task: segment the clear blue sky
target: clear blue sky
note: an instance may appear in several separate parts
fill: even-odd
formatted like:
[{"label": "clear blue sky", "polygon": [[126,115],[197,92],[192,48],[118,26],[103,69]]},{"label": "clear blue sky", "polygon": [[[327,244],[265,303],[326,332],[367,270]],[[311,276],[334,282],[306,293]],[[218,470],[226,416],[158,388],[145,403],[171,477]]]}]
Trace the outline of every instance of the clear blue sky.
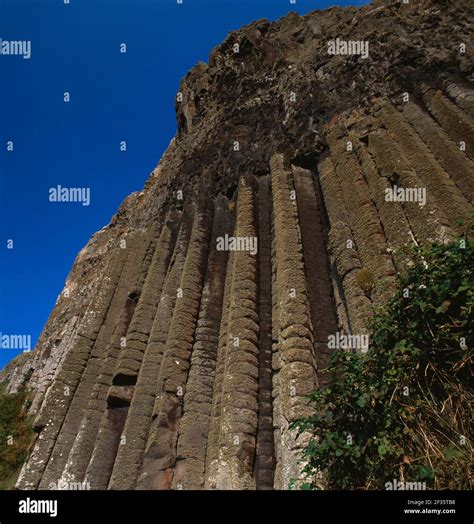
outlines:
[{"label": "clear blue sky", "polygon": [[[180,80],[198,60],[207,61],[211,49],[225,38],[228,32],[260,18],[275,20],[291,11],[302,14],[333,5],[363,5],[363,0],[339,1],[298,0],[294,5],[288,0],[185,0],[182,6],[174,0],[72,0],[65,6],[63,0],[0,0],[0,37],[4,40],[32,40],[32,54],[29,61],[17,56],[0,56],[0,333],[31,335],[33,345],[40,334],[77,254],[94,232],[106,225],[126,196],[142,187],[175,133],[174,99]],[[91,187],[91,202],[88,207],[75,203],[50,203],[48,189],[59,184],[64,187]],[[0,368],[19,352],[14,350],[0,349]],[[127,141],[127,153],[120,152],[119,145],[122,140]],[[11,140],[15,146],[13,152],[7,152],[6,143]],[[122,42],[127,43],[127,54],[119,53]],[[63,95],[67,90],[72,100],[64,104]],[[7,239],[12,239],[14,248],[7,249]]]}]

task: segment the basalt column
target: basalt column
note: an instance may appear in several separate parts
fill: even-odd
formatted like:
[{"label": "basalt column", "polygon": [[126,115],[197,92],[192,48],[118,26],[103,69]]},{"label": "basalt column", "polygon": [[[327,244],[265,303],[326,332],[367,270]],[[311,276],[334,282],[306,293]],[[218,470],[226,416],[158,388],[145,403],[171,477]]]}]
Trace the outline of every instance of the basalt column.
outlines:
[{"label": "basalt column", "polygon": [[[133,192],[79,253],[34,352],[21,354],[0,373],[9,393],[26,391],[37,436],[15,487],[22,489],[72,487],[109,490],[282,489],[302,487],[302,454],[311,436],[293,429],[293,422],[314,412],[307,395],[328,384],[327,365],[333,351],[370,351],[373,313],[388,303],[399,281],[413,264],[415,249],[454,241],[467,233],[474,196],[474,99],[470,12],[462,0],[410,2],[376,0],[374,5],[318,11],[301,16],[294,13],[273,22],[260,20],[232,33],[182,79],[175,101],[177,132],[141,191]],[[367,57],[328,53],[328,42],[339,34],[370,45]]]},{"label": "basalt column", "polygon": [[[57,440],[72,402],[87,368],[95,367],[94,360],[90,363],[91,354],[94,349],[101,350],[107,339],[112,333],[127,299],[129,281],[134,278],[132,273],[138,269],[133,258],[137,250],[144,254],[146,240],[141,233],[132,233],[126,241],[126,249],[116,248],[115,255],[111,259],[107,272],[89,310],[84,315],[74,347],[70,349],[56,379],[48,391],[40,411],[35,421],[35,426],[39,432],[38,439],[28,462],[23,469],[17,484],[19,488],[37,488],[41,481],[43,487],[48,488],[50,483],[59,481],[61,465],[56,469],[56,463],[64,464],[65,457],[53,452],[55,446],[68,446],[71,440]],[[43,474],[48,466],[51,473],[43,479]],[[80,414],[71,412],[76,418]]]},{"label": "basalt column", "polygon": [[231,203],[221,194],[214,202],[214,216],[207,267],[193,349],[190,368],[183,401],[183,415],[179,424],[179,432],[177,446],[177,461],[173,479],[173,487],[177,489],[203,489],[205,480],[206,453],[210,423],[217,356],[218,343],[228,256],[228,250],[218,249],[218,242],[233,233],[234,215],[231,210]]},{"label": "basalt column", "polygon": [[[213,405],[211,430],[208,448],[206,487],[221,489],[255,489],[256,485],[253,470],[255,455],[258,418],[258,339],[259,327],[258,304],[258,262],[257,253],[249,250],[232,251],[229,261],[218,355],[218,361],[214,391],[215,401]],[[239,183],[236,217],[235,237],[239,239],[255,240],[257,231],[255,225],[256,214],[255,183],[251,177],[246,178],[242,177]]]},{"label": "basalt column", "polygon": [[[107,418],[116,419],[117,424],[123,426],[128,397],[133,390],[133,386],[111,386],[118,357],[122,349],[133,345],[138,350],[145,344],[149,336],[166,274],[173,250],[180,222],[180,212],[172,210],[167,216],[154,250],[153,257],[147,269],[143,285],[139,282],[137,288],[143,288],[138,299],[136,288],[129,296],[129,303],[139,301],[133,310],[126,309],[123,313],[121,328],[116,330],[107,353],[107,357],[103,359],[102,371],[95,386],[91,392],[88,408],[63,473],[63,481],[83,481],[93,450],[103,413],[107,411]],[[112,455],[118,443],[116,430],[115,439],[109,443],[108,452]],[[102,471],[111,470],[105,466]],[[122,424],[118,422],[123,419]]]},{"label": "basalt column", "polygon": [[306,279],[313,331],[314,350],[318,373],[319,383],[323,381],[323,370],[327,367],[330,355],[330,351],[328,347],[328,337],[337,331],[337,318],[333,292],[330,275],[330,268],[326,246],[327,242],[327,226],[321,197],[318,190],[315,186],[312,173],[307,170],[293,166],[292,170],[297,202],[299,222],[301,231]]},{"label": "basalt column", "polygon": [[102,364],[107,355],[108,342],[113,339],[115,333],[119,334],[128,325],[135,309],[137,298],[134,294],[139,295],[156,243],[156,230],[152,229],[143,235],[140,244],[131,246],[133,252],[128,257],[108,311],[107,318],[98,336],[80,383],[76,391],[60,432],[52,457],[43,475],[39,488],[45,488],[52,482],[56,482],[60,479],[70,451],[80,427],[87,406],[91,391],[97,383],[102,368]]},{"label": "basalt column", "polygon": [[177,297],[167,339],[156,382],[156,396],[152,415],[153,419],[144,454],[137,485],[138,489],[170,489],[177,460],[178,427],[183,413],[183,399],[189,371],[206,269],[212,220],[212,208],[208,199],[203,196],[197,204],[189,245],[179,287],[176,291]]},{"label": "basalt column", "polygon": [[282,155],[275,155],[271,161],[274,222],[276,279],[277,309],[274,316],[274,321],[277,325],[277,341],[273,358],[274,433],[276,460],[275,480],[274,487],[278,489],[288,489],[290,482],[299,477],[299,453],[309,437],[304,434],[297,437],[296,432],[289,427],[294,420],[310,413],[307,397],[317,386],[316,365],[313,331],[305,270],[301,231],[298,219],[298,211],[292,183]]},{"label": "basalt column", "polygon": [[[109,489],[131,489],[135,487],[142,461],[148,435],[152,420],[153,406],[157,393],[157,379],[161,367],[170,325],[178,296],[178,292],[188,250],[194,214],[194,206],[190,204],[185,206],[178,236],[172,257],[168,266],[159,302],[155,312],[143,359],[134,389],[124,426],[120,433],[114,428],[112,422],[104,419],[97,439],[95,451],[88,469],[87,477],[93,479],[98,476],[101,468],[101,455],[108,457],[110,468],[107,479]],[[111,456],[109,451],[110,447],[109,440],[118,436],[120,440],[116,455]]]}]

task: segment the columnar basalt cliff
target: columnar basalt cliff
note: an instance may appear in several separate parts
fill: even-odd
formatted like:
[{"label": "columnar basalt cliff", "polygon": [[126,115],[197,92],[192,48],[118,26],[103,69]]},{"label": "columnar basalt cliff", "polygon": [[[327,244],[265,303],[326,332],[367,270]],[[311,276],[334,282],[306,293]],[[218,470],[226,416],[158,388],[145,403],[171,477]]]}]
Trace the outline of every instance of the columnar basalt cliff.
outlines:
[{"label": "columnar basalt cliff", "polygon": [[[176,100],[178,132],[142,192],[128,196],[111,223],[95,234],[78,256],[34,352],[11,363],[3,373],[12,392],[23,386],[35,393],[31,408],[37,437],[17,482],[18,489],[49,489],[61,482],[87,482],[92,489],[286,489],[298,473],[299,452],[308,439],[289,428],[294,420],[309,413],[307,394],[325,384],[324,369],[331,352],[327,338],[336,333],[366,335],[374,306],[385,304],[399,275],[410,265],[409,247],[453,240],[471,211],[474,194],[474,98],[472,48],[473,6],[461,0],[423,0],[415,2],[380,1],[362,8],[333,8],[301,17],[292,13],[274,24],[262,19],[232,34],[183,79]],[[328,42],[336,39],[368,43],[368,56],[328,54]],[[410,196],[425,195],[425,201],[397,197],[397,189],[416,189]]]}]

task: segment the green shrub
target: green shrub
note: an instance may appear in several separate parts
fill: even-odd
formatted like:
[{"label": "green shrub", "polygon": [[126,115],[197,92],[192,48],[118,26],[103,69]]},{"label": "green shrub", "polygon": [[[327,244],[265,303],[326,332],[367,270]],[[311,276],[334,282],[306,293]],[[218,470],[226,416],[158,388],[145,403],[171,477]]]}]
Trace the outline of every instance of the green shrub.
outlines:
[{"label": "green shrub", "polygon": [[471,489],[469,468],[472,463],[472,420],[473,300],[472,269],[474,265],[473,244],[464,239],[449,245],[436,245],[425,252],[417,251],[413,266],[401,280],[393,298],[385,308],[376,311],[373,322],[370,349],[365,355],[341,350],[335,352],[328,368],[329,382],[327,387],[316,391],[310,396],[315,411],[311,417],[297,421],[292,427],[311,433],[312,437],[302,457],[303,484],[295,484],[304,489],[318,489],[322,484],[315,479],[318,472],[323,474],[323,487],[330,489],[385,489],[385,483],[394,480],[409,482],[425,482],[427,488]]},{"label": "green shrub", "polygon": [[12,395],[6,393],[4,384],[0,384],[0,489],[9,489],[13,488],[17,477],[22,466],[26,458],[33,436],[31,417],[26,416],[26,410],[25,403],[28,403],[26,393],[22,392]]}]

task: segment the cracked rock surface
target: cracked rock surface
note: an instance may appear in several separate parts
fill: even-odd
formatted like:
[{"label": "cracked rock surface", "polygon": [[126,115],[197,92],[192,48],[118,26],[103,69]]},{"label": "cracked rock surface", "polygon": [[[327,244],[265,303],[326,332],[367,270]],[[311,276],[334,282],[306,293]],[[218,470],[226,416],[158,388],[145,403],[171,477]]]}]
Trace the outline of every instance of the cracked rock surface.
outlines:
[{"label": "cracked rock surface", "polygon": [[[58,482],[88,482],[92,489],[287,489],[291,479],[298,477],[298,456],[308,437],[289,430],[292,421],[309,413],[306,396],[315,388],[324,386],[324,368],[330,355],[328,337],[337,333],[367,335],[373,306],[382,305],[391,295],[397,276],[411,264],[405,250],[411,246],[451,241],[459,231],[458,220],[470,215],[474,194],[474,98],[472,49],[473,5],[459,0],[421,0],[417,2],[377,1],[363,8],[333,8],[301,17],[293,13],[272,24],[263,19],[232,33],[183,79],[175,103],[179,131],[141,192],[129,195],[109,224],[93,236],[79,254],[34,351],[12,361],[1,373],[11,393],[24,386],[35,393],[31,407],[37,439],[17,481],[18,489],[46,489]],[[336,39],[368,42],[368,57],[328,54],[328,41]],[[427,202],[387,200],[386,194],[395,187],[424,189]],[[243,240],[242,250],[220,250],[225,235]],[[258,250],[245,249],[245,240],[257,242]]]}]

